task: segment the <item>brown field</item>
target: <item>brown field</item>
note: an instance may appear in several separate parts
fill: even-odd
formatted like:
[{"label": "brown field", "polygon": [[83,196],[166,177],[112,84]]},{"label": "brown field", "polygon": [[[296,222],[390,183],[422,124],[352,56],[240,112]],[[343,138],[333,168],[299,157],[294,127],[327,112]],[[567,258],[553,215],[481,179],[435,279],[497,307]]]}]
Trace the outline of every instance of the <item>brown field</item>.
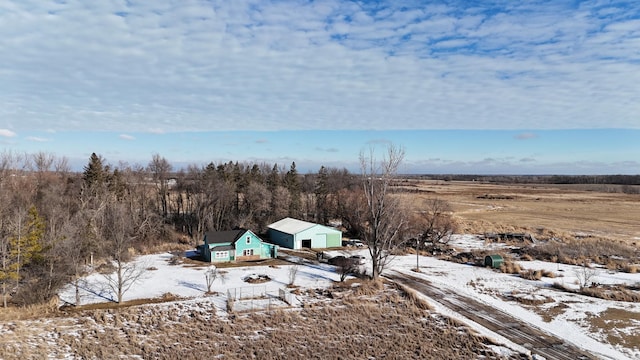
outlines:
[{"label": "brown field", "polygon": [[437,197],[450,203],[460,226],[458,232],[465,233],[508,232],[527,232],[540,237],[557,237],[561,238],[592,237],[623,241],[633,245],[640,240],[640,194],[611,193],[592,189],[605,189],[601,186],[569,185],[499,184],[475,182],[442,181],[428,180],[410,180],[402,183],[403,196],[416,211],[422,207],[424,199]]}]

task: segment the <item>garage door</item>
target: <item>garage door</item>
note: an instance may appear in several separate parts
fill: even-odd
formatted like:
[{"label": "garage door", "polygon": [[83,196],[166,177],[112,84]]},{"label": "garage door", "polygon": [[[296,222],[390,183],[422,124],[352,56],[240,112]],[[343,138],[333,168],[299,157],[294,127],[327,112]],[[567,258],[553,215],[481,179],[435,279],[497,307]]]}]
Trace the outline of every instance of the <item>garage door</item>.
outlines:
[{"label": "garage door", "polygon": [[327,241],[326,239],[327,235],[325,234],[316,234],[312,242],[312,248],[326,248],[327,246]]}]

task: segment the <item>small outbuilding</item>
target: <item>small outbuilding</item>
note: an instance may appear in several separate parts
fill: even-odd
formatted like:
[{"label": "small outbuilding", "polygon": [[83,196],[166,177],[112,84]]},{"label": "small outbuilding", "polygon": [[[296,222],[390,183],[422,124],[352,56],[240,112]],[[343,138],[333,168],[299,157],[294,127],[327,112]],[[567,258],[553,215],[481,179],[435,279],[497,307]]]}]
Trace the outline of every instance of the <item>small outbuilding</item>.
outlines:
[{"label": "small outbuilding", "polygon": [[203,244],[197,247],[197,251],[202,257],[204,261],[213,262],[247,261],[273,258],[277,258],[277,246],[263,242],[259,237],[249,230],[241,229],[236,230],[224,231],[212,231],[205,233]]},{"label": "small outbuilding", "polygon": [[280,246],[292,249],[313,248],[323,248],[340,247],[342,239],[342,232],[334,228],[287,217],[268,226],[268,233],[270,242]]},{"label": "small outbuilding", "polygon": [[484,263],[485,267],[491,267],[496,269],[500,268],[503,263],[504,263],[504,259],[501,255],[495,254],[493,255],[487,255],[484,260]]}]

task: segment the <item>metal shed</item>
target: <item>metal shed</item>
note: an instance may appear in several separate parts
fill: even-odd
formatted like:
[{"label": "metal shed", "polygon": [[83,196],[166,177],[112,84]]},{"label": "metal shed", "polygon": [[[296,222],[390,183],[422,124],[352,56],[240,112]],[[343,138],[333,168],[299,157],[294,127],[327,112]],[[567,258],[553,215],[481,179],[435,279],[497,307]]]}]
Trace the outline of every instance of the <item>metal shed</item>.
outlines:
[{"label": "metal shed", "polygon": [[504,263],[504,259],[501,255],[495,254],[493,255],[487,255],[484,260],[484,263],[485,267],[488,266],[494,268],[500,268],[500,266]]},{"label": "metal shed", "polygon": [[325,226],[291,218],[285,218],[268,226],[268,231],[270,242],[284,247],[293,249],[312,248],[328,248],[341,246],[342,233],[339,230]]}]

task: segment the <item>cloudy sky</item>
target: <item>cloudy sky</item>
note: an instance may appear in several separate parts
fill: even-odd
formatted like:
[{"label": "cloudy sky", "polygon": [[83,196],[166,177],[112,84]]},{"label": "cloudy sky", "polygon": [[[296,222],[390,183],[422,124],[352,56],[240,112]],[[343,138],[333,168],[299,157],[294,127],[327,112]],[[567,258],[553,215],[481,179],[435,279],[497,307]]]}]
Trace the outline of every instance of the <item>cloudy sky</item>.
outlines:
[{"label": "cloudy sky", "polygon": [[44,151],[67,157],[80,168],[94,151],[112,162],[147,163],[156,152],[176,165],[226,161],[275,162],[288,166],[294,160],[303,171],[315,171],[321,165],[354,167],[361,149],[390,142],[406,147],[405,173],[564,173],[569,174],[640,173],[640,4],[635,1],[352,1],[236,0],[232,1],[0,0],[0,144],[5,151],[34,153]]}]

